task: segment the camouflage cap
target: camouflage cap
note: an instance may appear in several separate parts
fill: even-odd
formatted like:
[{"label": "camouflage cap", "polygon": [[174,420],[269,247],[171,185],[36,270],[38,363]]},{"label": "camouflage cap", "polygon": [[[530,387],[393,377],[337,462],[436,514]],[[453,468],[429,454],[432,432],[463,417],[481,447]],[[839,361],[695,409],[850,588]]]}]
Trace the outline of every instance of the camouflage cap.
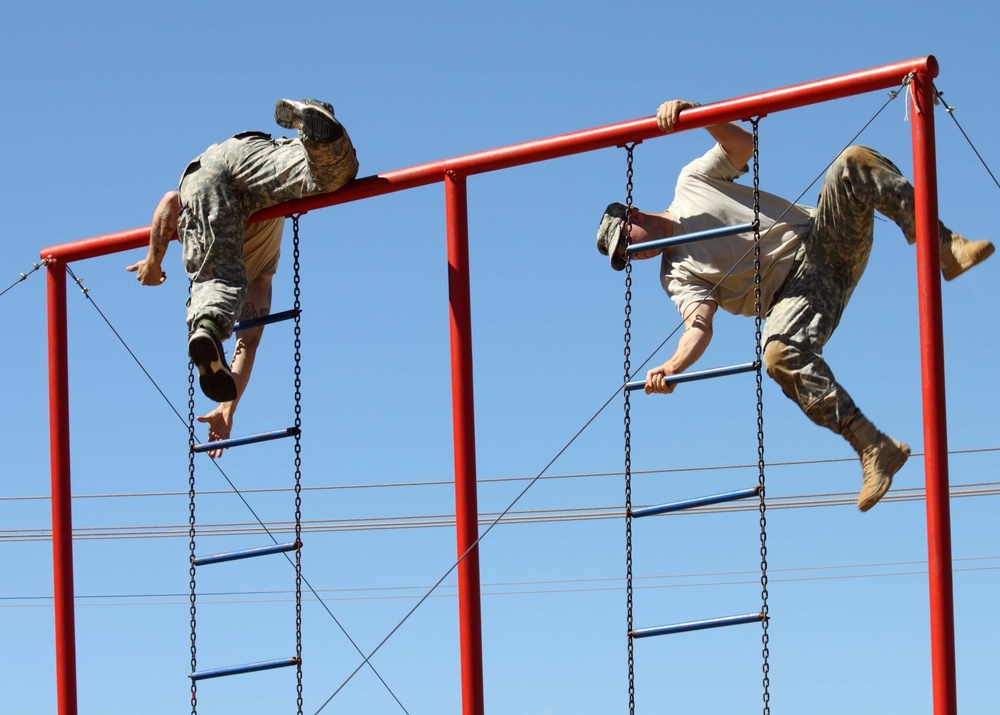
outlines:
[{"label": "camouflage cap", "polygon": [[600,253],[609,256],[612,268],[617,271],[623,270],[627,262],[627,243],[624,231],[625,221],[628,209],[624,204],[616,202],[608,206],[602,218],[597,234],[597,247]]}]

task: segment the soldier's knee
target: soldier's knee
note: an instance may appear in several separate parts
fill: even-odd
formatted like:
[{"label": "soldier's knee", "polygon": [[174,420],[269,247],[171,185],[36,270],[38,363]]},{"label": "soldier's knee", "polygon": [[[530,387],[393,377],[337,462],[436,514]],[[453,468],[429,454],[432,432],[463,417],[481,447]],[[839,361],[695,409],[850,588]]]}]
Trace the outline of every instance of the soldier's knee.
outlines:
[{"label": "soldier's knee", "polygon": [[873,150],[868,147],[861,145],[852,145],[848,147],[841,153],[840,158],[850,161],[864,160],[874,156]]},{"label": "soldier's knee", "polygon": [[779,340],[771,339],[765,346],[763,352],[763,360],[766,373],[782,385],[788,381],[791,358],[795,351],[791,346]]},{"label": "soldier's knee", "polygon": [[833,171],[838,172],[848,169],[859,167],[868,166],[874,163],[875,159],[873,151],[869,148],[861,145],[852,145],[843,150],[836,159],[832,167]]},{"label": "soldier's knee", "polygon": [[870,147],[859,145],[852,145],[843,151],[836,160],[832,168],[836,172],[852,173],[861,170],[873,171],[882,170],[889,170],[895,173],[900,173],[898,168],[888,159]]}]

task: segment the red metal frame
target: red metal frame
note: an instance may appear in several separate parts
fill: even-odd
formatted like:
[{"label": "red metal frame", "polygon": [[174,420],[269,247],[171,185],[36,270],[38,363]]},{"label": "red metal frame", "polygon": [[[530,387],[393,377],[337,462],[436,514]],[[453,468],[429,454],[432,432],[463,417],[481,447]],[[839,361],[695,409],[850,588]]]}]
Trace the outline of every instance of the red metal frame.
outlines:
[{"label": "red metal frame", "polygon": [[75,625],[70,464],[70,446],[68,356],[66,320],[67,292],[66,272],[61,266],[56,270],[50,264],[47,276],[49,360],[49,383],[52,536],[54,576],[55,641],[58,709],[59,715],[76,715],[77,690],[76,685]]},{"label": "red metal frame", "polygon": [[[955,658],[940,281],[938,270],[936,166],[934,140],[932,80],[939,72],[933,55],[719,102],[683,111],[676,131],[743,119],[901,85],[906,76],[912,79],[914,172],[925,436],[932,664],[935,715],[956,715]],[[481,715],[484,711],[475,447],[466,177],[661,136],[654,118],[649,117],[486,151],[359,179],[334,193],[293,201],[257,213],[252,220],[284,216],[440,182],[445,186],[451,327],[457,549],[459,556],[459,612],[464,715]],[[46,248],[40,257],[52,259],[48,266],[50,385],[50,422],[57,677],[60,715],[77,715],[68,396],[65,263],[147,246],[149,226]]]},{"label": "red metal frame", "polygon": [[933,107],[934,103],[932,75],[916,74],[911,85],[914,174],[921,179],[914,182],[917,235],[917,270],[923,398],[926,498],[934,714],[955,714],[957,707],[949,486],[941,292],[939,244],[937,239],[939,226]]}]

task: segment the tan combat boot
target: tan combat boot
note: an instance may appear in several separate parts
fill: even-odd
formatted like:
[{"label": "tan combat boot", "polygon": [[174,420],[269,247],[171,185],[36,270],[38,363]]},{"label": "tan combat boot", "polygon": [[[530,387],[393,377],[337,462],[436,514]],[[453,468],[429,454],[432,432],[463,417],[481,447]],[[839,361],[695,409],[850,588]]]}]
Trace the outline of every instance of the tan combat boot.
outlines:
[{"label": "tan combat boot", "polygon": [[950,239],[942,237],[940,247],[940,259],[942,275],[946,281],[952,280],[987,258],[994,253],[994,245],[988,240],[971,241],[956,233],[952,233]]},{"label": "tan combat boot", "polygon": [[904,465],[910,454],[909,446],[893,439],[882,433],[863,415],[859,415],[843,430],[843,435],[860,456],[863,472],[863,485],[857,501],[858,507],[863,512],[872,508],[890,488],[893,476]]}]

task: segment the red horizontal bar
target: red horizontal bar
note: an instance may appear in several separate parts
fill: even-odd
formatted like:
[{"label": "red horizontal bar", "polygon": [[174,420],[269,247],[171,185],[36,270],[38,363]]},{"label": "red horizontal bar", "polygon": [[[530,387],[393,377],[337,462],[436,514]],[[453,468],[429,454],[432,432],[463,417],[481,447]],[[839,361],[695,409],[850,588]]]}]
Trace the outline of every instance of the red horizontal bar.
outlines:
[{"label": "red horizontal bar", "polygon": [[138,228],[62,244],[41,250],[41,256],[66,262],[85,259],[148,246],[150,234],[150,226]]},{"label": "red horizontal bar", "polygon": [[[261,211],[252,216],[252,221],[304,213],[316,209],[405,190],[443,181],[446,171],[465,176],[504,169],[662,136],[653,116],[480,152],[362,178],[334,192],[291,201]],[[689,130],[851,96],[898,85],[912,72],[922,73],[932,78],[938,75],[938,64],[933,55],[719,102],[685,110],[680,116],[676,131]],[[41,252],[41,258],[52,258],[67,262],[142,247],[148,244],[149,226],[45,248]]]}]

